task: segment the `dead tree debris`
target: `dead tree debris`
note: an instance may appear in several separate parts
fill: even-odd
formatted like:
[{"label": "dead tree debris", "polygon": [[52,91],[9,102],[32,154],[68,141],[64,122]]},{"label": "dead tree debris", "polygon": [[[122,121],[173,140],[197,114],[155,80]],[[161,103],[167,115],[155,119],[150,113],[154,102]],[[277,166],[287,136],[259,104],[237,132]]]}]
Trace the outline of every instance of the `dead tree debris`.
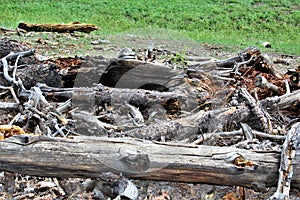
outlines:
[{"label": "dead tree debris", "polygon": [[[145,179],[190,182],[198,182],[244,186],[266,192],[266,187],[274,186],[277,179],[277,164],[281,163],[277,190],[273,198],[287,197],[291,187],[298,187],[300,170],[297,164],[293,171],[291,163],[296,157],[298,146],[297,142],[299,106],[298,69],[284,74],[278,72],[275,66],[268,57],[255,47],[250,47],[240,52],[234,57],[223,60],[200,60],[189,65],[185,61],[183,66],[174,67],[174,61],[164,60],[159,56],[167,52],[159,50],[151,45],[141,53],[127,48],[121,51],[118,58],[110,60],[103,57],[67,58],[49,59],[45,61],[38,61],[33,57],[35,52],[7,39],[0,39],[2,76],[0,78],[0,94],[2,99],[0,109],[4,110],[11,109],[15,115],[8,115],[5,121],[1,121],[1,125],[8,130],[22,130],[21,135],[9,136],[1,129],[2,136],[1,151],[3,155],[0,168],[3,170],[42,176],[78,177],[79,176],[101,178],[101,172],[123,173],[126,177]],[[107,196],[114,198],[118,195],[133,199],[137,199],[136,192],[128,193],[122,184],[132,184],[120,179],[120,183],[123,189],[118,189],[117,195],[103,194],[103,188],[114,186],[101,183],[98,189],[98,197]],[[60,153],[47,157],[47,163],[61,160],[58,165],[49,165],[45,171],[42,161],[49,149],[56,149]],[[12,160],[11,149],[24,153],[18,154]],[[94,155],[97,146],[94,141],[101,143],[101,149]],[[217,152],[209,156],[204,155],[207,149]],[[57,32],[71,32],[75,30],[63,28]],[[159,151],[162,157],[152,154]],[[22,159],[32,158],[31,163]],[[84,24],[68,24],[77,27]],[[277,157],[282,149],[281,160]],[[136,187],[130,186],[131,190],[136,191]],[[88,162],[84,155],[90,155]],[[116,150],[117,143],[122,146]],[[108,163],[98,162],[105,159]],[[57,174],[58,169],[64,173]],[[89,32],[96,29],[83,30]],[[33,26],[36,31],[39,26]],[[81,153],[74,156],[74,152]]]}]

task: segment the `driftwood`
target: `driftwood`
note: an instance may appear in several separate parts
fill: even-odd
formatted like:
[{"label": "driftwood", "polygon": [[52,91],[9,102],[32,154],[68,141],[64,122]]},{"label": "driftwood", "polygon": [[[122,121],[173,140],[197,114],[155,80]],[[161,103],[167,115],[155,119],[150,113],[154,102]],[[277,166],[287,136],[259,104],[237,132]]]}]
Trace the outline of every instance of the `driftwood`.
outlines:
[{"label": "driftwood", "polygon": [[76,31],[80,32],[89,33],[92,31],[100,29],[98,27],[92,24],[86,24],[78,22],[71,22],[73,23],[65,24],[36,24],[24,23],[20,23],[18,26],[19,29],[22,29],[28,32],[32,31],[37,32],[49,32],[68,33],[72,33]]},{"label": "driftwood", "polygon": [[[266,187],[275,186],[278,178],[278,167],[280,160],[280,154],[275,152],[257,153],[231,147],[197,146],[195,145],[156,143],[134,139],[122,138],[114,138],[86,137],[80,136],[69,139],[52,138],[37,136],[38,137],[21,135],[10,138],[1,142],[0,148],[1,152],[0,165],[0,169],[3,170],[25,174],[40,176],[63,177],[91,177],[95,178],[100,177],[101,172],[113,172],[118,173],[122,172],[126,177],[153,180],[176,181],[181,182],[200,183],[209,183],[223,185],[238,185],[265,191]],[[293,181],[299,183],[300,179],[299,158],[296,157]],[[299,184],[294,184],[296,188]]]}]

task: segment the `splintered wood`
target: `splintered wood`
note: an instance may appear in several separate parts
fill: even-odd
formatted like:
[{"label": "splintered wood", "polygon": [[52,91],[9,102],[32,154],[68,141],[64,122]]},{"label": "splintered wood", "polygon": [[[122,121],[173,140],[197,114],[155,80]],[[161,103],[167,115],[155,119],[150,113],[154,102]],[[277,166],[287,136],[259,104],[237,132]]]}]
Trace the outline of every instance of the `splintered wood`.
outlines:
[{"label": "splintered wood", "polygon": [[288,132],[284,143],[283,144],[282,148],[280,165],[279,170],[279,175],[277,187],[277,190],[274,195],[269,198],[270,200],[275,199],[289,199],[289,194],[292,180],[293,176],[294,170],[293,164],[295,164],[295,155],[297,150],[299,150],[300,130],[300,124],[299,122],[295,124],[294,124]]},{"label": "splintered wood", "polygon": [[[1,126],[19,127],[22,131],[36,135],[21,134],[1,141],[0,150],[2,152],[0,169],[20,173],[39,176],[76,177],[101,177],[100,172],[110,172],[121,173],[131,178],[142,179],[245,186],[260,191],[267,191],[266,187],[275,186],[278,178],[278,188],[273,198],[288,197],[290,186],[299,188],[300,179],[300,168],[295,155],[298,149],[299,81],[300,68],[280,74],[270,59],[256,47],[250,47],[240,52],[236,56],[223,60],[206,60],[191,64],[185,61],[185,66],[176,66],[169,60],[165,60],[165,52],[154,48],[148,48],[143,52],[134,52],[129,49],[124,50],[115,60],[102,57],[70,58],[51,59],[39,62],[34,56],[34,50],[26,49],[7,39],[1,39],[0,49],[6,49],[6,53],[1,56],[1,65],[3,73],[0,80],[1,101],[0,106],[6,117]],[[11,46],[11,52],[7,52],[7,46]],[[169,51],[169,57],[177,55]],[[14,115],[5,113],[9,109]],[[52,153],[55,148],[57,153]]]}]

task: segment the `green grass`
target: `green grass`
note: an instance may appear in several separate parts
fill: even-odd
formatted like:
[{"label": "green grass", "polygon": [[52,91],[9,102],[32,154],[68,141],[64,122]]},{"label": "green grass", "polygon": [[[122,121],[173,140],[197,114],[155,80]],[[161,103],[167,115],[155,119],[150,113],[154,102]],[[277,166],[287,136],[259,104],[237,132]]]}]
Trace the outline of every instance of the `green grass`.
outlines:
[{"label": "green grass", "polygon": [[[300,37],[299,33],[300,11],[300,0],[214,0],[206,1],[192,0],[188,1],[176,0],[165,0],[161,1],[155,0],[129,0],[125,1],[121,0],[116,0],[112,1],[108,0],[70,0],[66,1],[52,0],[39,1],[37,0],[20,0],[16,1],[8,0],[2,0],[0,7],[0,27],[15,28],[20,22],[39,23],[66,23],[77,21],[95,24],[102,30],[91,33],[101,36],[113,35],[125,32],[129,32],[134,29],[157,30],[161,28],[177,31],[182,34],[196,41],[203,42],[226,45],[235,45],[241,48],[252,45],[261,45],[262,42],[269,41],[273,46],[272,50],[300,55]],[[163,36],[158,30],[157,36]]]}]

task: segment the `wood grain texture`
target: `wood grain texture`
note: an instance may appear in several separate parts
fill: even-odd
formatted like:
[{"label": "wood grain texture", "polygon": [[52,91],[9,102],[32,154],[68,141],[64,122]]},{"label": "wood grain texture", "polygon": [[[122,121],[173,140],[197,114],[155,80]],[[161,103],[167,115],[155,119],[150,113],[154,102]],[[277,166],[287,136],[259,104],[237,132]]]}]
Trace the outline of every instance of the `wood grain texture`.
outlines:
[{"label": "wood grain texture", "polygon": [[[66,139],[26,136],[14,136],[13,138],[0,142],[1,157],[0,158],[0,169],[25,174],[39,176],[70,177],[88,177],[97,178],[103,172],[108,172],[121,173],[130,178],[135,178],[149,180],[176,181],[180,182],[201,183],[206,183],[224,185],[238,185],[265,191],[265,187],[275,186],[278,178],[278,166],[280,157],[280,153],[257,153],[246,150],[229,147],[221,147],[198,145],[186,145],[162,143],[155,143],[141,140],[126,138],[116,138],[94,137],[77,136],[72,139]],[[240,167],[234,164],[234,160],[240,156],[256,164],[256,167]],[[295,171],[293,179],[296,187],[299,187],[299,168],[296,164]],[[300,159],[296,157],[295,163]]]}]

